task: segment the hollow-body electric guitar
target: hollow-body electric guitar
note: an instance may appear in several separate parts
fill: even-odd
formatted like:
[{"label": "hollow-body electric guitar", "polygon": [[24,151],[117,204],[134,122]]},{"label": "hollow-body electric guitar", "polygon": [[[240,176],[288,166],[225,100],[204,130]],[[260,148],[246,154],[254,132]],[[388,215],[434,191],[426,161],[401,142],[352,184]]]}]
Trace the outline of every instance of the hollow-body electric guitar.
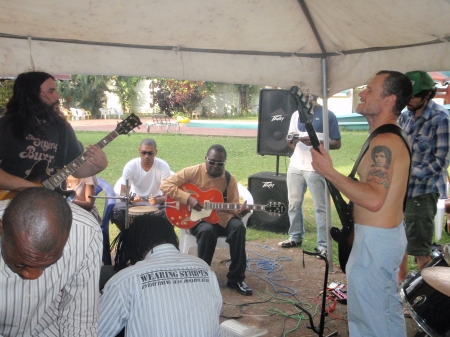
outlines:
[{"label": "hollow-body electric guitar", "polygon": [[[202,190],[194,184],[187,182],[178,187],[192,195],[203,205],[203,210],[199,211],[191,209],[189,205],[183,204],[168,197],[166,201],[166,214],[168,219],[174,226],[185,229],[188,229],[193,227],[202,220],[213,224],[218,223],[219,218],[215,210],[239,210],[242,204],[225,203],[221,192],[216,189],[212,189],[205,191]],[[284,204],[278,202],[274,202],[267,205],[245,205],[246,209],[251,210],[264,211],[276,215],[283,215],[286,209]]]},{"label": "hollow-body electric guitar", "polygon": [[[338,251],[339,263],[342,270],[345,274],[345,268],[352,248],[354,235],[353,204],[352,202],[347,203],[343,198],[340,192],[332,183],[325,179],[329,191],[333,201],[343,228],[332,227],[330,230],[331,237],[338,243]],[[319,151],[320,142],[312,124],[312,106],[303,94],[298,94],[298,87],[291,87],[291,93],[295,98],[297,102],[300,121],[305,124],[305,127],[310,139],[312,147],[316,150]]]},{"label": "hollow-body electric guitar", "polygon": [[[86,152],[79,156],[52,176],[48,175],[47,171],[48,165],[48,160],[41,160],[35,163],[31,169],[30,173],[24,178],[27,180],[34,183],[38,186],[42,186],[52,190],[57,190],[66,197],[67,201],[71,202],[74,198],[75,191],[63,191],[60,187],[61,183],[65,181],[69,175],[73,173],[83,165],[87,161],[86,156]],[[117,124],[117,128],[101,140],[96,145],[102,149],[118,136],[122,134],[126,134],[138,126],[142,124],[140,119],[133,113],[124,120]],[[0,190],[0,200],[12,199],[19,191],[15,190]]]}]

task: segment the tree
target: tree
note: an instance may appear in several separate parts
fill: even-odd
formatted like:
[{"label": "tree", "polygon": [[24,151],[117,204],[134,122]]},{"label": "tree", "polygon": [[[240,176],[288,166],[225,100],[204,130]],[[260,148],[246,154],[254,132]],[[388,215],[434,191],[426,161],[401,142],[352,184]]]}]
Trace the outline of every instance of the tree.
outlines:
[{"label": "tree", "polygon": [[1,80],[0,83],[0,115],[2,115],[6,109],[6,105],[12,96],[13,92],[14,81],[9,79],[5,79],[7,80]]},{"label": "tree", "polygon": [[112,78],[115,84],[112,88],[112,92],[116,94],[119,98],[123,110],[129,112],[131,111],[132,103],[133,99],[136,98],[137,93],[134,89],[140,81],[141,81],[147,78],[143,77],[135,77],[117,76]]},{"label": "tree", "polygon": [[246,116],[250,113],[248,107],[249,104],[251,100],[251,94],[255,92],[258,87],[254,85],[236,84],[235,85],[239,93],[240,108],[242,115]]},{"label": "tree", "polygon": [[66,106],[79,107],[91,112],[92,116],[96,118],[100,117],[99,109],[106,103],[106,97],[105,92],[112,92],[108,85],[111,81],[110,76],[90,75],[86,75],[80,74],[71,76],[71,81],[58,82],[57,87],[59,92],[65,103]]},{"label": "tree", "polygon": [[181,112],[186,115],[192,118],[192,113],[207,94],[207,90],[202,90],[204,82],[200,81],[175,80],[171,79],[154,79],[150,86],[151,93],[153,97],[153,102],[157,104],[162,112],[172,117],[175,111]]}]

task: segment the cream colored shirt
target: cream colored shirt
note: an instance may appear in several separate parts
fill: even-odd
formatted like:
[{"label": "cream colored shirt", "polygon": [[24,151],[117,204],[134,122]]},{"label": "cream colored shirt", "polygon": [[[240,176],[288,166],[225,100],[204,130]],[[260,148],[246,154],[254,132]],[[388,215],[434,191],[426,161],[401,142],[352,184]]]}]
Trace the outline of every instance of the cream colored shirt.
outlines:
[{"label": "cream colored shirt", "polygon": [[[190,194],[178,188],[180,186],[184,183],[189,182],[195,185],[204,191],[212,189],[218,189],[222,194],[225,190],[227,185],[225,174],[225,170],[222,176],[215,178],[209,176],[206,170],[206,163],[201,164],[185,168],[179,172],[166,179],[162,182],[160,187],[161,191],[169,197],[183,204],[187,204]],[[231,174],[227,190],[227,203],[239,203],[239,195],[236,178]],[[218,210],[217,213],[219,217],[219,224],[225,228],[229,220],[233,217],[237,216],[237,210]]]}]

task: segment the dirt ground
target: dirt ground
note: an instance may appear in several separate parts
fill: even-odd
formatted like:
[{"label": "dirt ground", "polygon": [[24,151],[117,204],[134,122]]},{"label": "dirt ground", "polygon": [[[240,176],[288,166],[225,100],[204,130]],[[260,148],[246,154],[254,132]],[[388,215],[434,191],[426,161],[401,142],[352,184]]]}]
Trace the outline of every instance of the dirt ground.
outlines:
[{"label": "dirt ground", "polygon": [[[313,315],[314,326],[320,331],[321,309],[318,305],[322,300],[320,294],[323,290],[325,274],[325,261],[314,256],[304,255],[304,268],[302,248],[282,249],[277,247],[278,239],[270,239],[263,244],[257,241],[248,242],[246,247],[249,260],[249,266],[246,273],[246,282],[253,290],[253,296],[243,296],[226,286],[227,261],[229,257],[229,251],[225,249],[217,249],[211,266],[217,276],[222,291],[223,303],[221,322],[230,319],[234,319],[243,324],[269,330],[264,336],[281,336],[289,330],[294,330],[286,336],[318,336],[309,327],[310,323],[306,314],[302,314],[294,305],[294,302],[301,302],[303,307]],[[337,336],[348,336],[347,317],[347,306],[336,301],[335,308],[329,315],[325,315],[323,337],[337,331]],[[333,282],[338,282],[345,285],[346,279],[339,267],[335,265],[333,272],[328,275],[328,285]],[[407,336],[412,337],[419,331],[416,322],[412,318],[407,318]],[[194,253],[191,248],[190,255]]]}]

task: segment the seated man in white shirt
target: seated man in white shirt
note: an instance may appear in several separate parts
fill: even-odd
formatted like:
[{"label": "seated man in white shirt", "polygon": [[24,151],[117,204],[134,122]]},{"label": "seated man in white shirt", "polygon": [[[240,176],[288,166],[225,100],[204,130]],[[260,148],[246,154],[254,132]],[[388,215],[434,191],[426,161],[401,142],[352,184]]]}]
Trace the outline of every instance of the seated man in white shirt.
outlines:
[{"label": "seated man in white shirt", "polygon": [[[157,148],[156,141],[150,138],[142,140],[138,149],[139,157],[131,160],[125,165],[121,179],[120,196],[126,196],[126,181],[128,180],[130,195],[134,197],[130,203],[134,206],[157,205],[164,205],[166,198],[160,190],[160,185],[163,180],[171,175],[171,171],[169,165],[163,160],[156,157],[158,152]],[[114,208],[112,216],[112,222],[116,224],[119,229],[123,230],[125,223],[125,202],[120,202]]]},{"label": "seated man in white shirt", "polygon": [[222,298],[216,276],[207,263],[197,257],[181,253],[178,249],[178,239],[171,223],[165,218],[146,214],[138,217],[132,222],[129,228],[123,230],[119,235],[118,250],[115,260],[115,270],[121,270],[107,282],[100,300],[99,336],[110,337],[115,336],[125,327],[126,337],[156,336],[161,337],[199,337],[220,336],[219,320],[222,304]]}]

